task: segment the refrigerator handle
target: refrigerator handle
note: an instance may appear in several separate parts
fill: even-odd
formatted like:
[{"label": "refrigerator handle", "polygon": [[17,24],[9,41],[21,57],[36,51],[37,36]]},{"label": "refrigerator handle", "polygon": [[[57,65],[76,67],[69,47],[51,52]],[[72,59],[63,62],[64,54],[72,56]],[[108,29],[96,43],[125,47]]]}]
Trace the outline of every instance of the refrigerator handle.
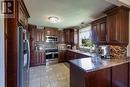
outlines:
[{"label": "refrigerator handle", "polygon": [[30,62],[30,45],[28,40],[27,39],[27,43],[28,53],[28,63],[27,66],[29,70]]}]

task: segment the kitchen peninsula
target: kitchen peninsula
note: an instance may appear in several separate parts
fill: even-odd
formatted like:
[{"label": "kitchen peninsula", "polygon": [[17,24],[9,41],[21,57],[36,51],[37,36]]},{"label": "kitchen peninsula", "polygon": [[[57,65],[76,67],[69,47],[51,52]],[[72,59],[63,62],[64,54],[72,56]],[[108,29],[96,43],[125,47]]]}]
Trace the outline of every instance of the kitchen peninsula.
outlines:
[{"label": "kitchen peninsula", "polygon": [[130,87],[129,85],[130,83],[129,79],[130,77],[130,60],[129,58],[119,59],[103,59],[99,62],[92,62],[91,57],[89,58],[80,59],[70,60],[70,87]]}]

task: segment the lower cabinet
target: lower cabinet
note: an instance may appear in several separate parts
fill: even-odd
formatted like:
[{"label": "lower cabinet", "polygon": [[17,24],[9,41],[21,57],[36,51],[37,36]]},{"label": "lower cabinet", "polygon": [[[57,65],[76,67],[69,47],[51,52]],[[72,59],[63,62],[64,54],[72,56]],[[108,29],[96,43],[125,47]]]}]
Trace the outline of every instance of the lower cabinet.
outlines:
[{"label": "lower cabinet", "polygon": [[59,63],[68,61],[66,59],[66,50],[59,50],[59,52],[58,59],[59,57],[58,61]]},{"label": "lower cabinet", "polygon": [[43,52],[34,52],[31,57],[30,62],[30,66],[35,66],[45,64],[45,53]]},{"label": "lower cabinet", "polygon": [[129,87],[128,84],[128,76],[129,78],[128,69],[128,65],[129,65],[127,62],[126,64],[122,64],[120,65],[114,66],[111,68],[103,69],[98,71],[87,73],[86,78],[86,84],[87,86],[85,87]]},{"label": "lower cabinet", "polygon": [[117,65],[103,69],[98,70],[89,72],[87,72],[75,65],[70,63],[70,87],[130,87],[130,63],[126,63],[118,65]]},{"label": "lower cabinet", "polygon": [[128,87],[128,82],[129,78],[128,80],[129,74],[128,75],[129,70],[128,72],[129,68],[129,64],[128,63],[124,63],[126,64],[122,64],[117,66],[112,67],[112,87]]},{"label": "lower cabinet", "polygon": [[90,56],[85,55],[75,52],[67,50],[66,54],[67,60],[77,59],[89,57]]},{"label": "lower cabinet", "polygon": [[85,79],[86,83],[86,86],[84,87],[111,87],[111,69],[109,68],[105,69],[99,70],[98,71],[92,72],[86,74],[86,81]]},{"label": "lower cabinet", "polygon": [[59,62],[66,62],[70,60],[76,59],[89,57],[89,56],[78,53],[72,51],[66,50],[59,50]]},{"label": "lower cabinet", "polygon": [[84,58],[89,57],[89,56],[78,53],[72,51],[66,50],[59,50],[59,62],[66,62],[70,60]]}]

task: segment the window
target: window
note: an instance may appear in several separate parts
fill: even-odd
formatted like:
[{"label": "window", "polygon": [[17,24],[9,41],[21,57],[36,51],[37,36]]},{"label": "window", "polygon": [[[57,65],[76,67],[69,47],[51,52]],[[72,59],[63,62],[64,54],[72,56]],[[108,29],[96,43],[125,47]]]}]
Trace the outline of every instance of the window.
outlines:
[{"label": "window", "polygon": [[89,26],[85,28],[79,30],[79,44],[80,48],[90,48],[92,46],[91,35],[92,35],[91,30],[91,26]]}]

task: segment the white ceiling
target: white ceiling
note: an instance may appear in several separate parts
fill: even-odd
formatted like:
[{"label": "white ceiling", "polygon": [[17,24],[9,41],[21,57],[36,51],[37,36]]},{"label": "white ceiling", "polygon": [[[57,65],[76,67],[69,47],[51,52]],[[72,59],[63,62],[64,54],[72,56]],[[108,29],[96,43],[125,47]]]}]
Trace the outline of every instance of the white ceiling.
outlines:
[{"label": "white ceiling", "polygon": [[[77,26],[81,24],[81,22],[83,22],[87,23],[91,21],[101,13],[104,9],[108,8],[111,4],[104,0],[24,0],[25,4],[26,5],[28,10],[31,17],[30,17],[29,21],[31,24],[35,24],[39,26],[47,26],[51,27],[64,28],[73,26]],[[60,17],[62,21],[61,22],[56,24],[50,23],[47,19],[48,16],[56,16]]]},{"label": "white ceiling", "polygon": [[118,6],[122,6],[123,5],[130,8],[130,0],[105,0],[107,1],[114,4]]}]

